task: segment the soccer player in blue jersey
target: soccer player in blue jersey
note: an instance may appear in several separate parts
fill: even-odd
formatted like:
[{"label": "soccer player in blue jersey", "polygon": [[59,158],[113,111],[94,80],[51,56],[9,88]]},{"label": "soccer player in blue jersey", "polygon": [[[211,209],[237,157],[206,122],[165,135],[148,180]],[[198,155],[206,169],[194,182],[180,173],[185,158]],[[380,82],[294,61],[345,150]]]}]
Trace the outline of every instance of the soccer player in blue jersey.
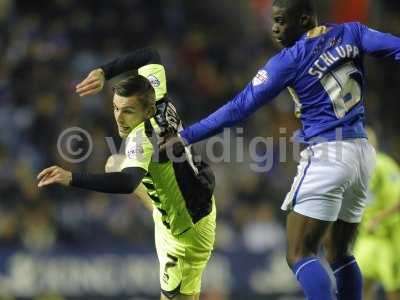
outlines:
[{"label": "soccer player in blue jersey", "polygon": [[[308,300],[328,300],[333,299],[362,300],[362,275],[350,248],[362,216],[369,180],[375,164],[375,151],[368,142],[364,129],[364,91],[365,87],[364,78],[363,57],[367,54],[377,57],[387,57],[400,61],[400,38],[373,30],[359,23],[351,23],[320,26],[311,0],[274,0],[272,10],[272,32],[274,39],[284,48],[267,62],[248,85],[228,103],[207,117],[180,132],[181,143],[191,144],[221,132],[223,128],[233,126],[275,98],[281,91],[288,88],[296,104],[296,111],[302,122],[302,127],[297,133],[295,140],[309,145],[302,153],[297,174],[282,206],[283,210],[290,210],[287,216],[287,260]],[[327,272],[322,265],[318,255],[321,245],[325,246],[326,256],[336,278],[336,295]],[[174,146],[175,139],[171,139],[166,145],[167,149]]]}]

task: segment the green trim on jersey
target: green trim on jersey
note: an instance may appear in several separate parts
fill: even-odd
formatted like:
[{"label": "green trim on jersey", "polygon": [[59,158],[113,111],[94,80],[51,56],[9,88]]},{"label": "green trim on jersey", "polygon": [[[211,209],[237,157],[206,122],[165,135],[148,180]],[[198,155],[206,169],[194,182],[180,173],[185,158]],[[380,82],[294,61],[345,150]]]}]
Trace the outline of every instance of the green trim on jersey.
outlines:
[{"label": "green trim on jersey", "polygon": [[138,69],[138,74],[143,76],[147,78],[149,80],[153,87],[155,91],[156,95],[156,101],[157,101],[163,98],[167,93],[167,86],[165,69],[164,69],[163,65],[157,64],[150,64],[142,67]]}]

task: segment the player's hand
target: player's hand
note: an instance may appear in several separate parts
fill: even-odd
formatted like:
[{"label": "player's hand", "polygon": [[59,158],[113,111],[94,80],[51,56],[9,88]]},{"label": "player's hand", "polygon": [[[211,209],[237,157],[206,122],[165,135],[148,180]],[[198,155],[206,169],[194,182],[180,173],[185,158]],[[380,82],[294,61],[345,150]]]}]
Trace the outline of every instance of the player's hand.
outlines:
[{"label": "player's hand", "polygon": [[185,148],[183,140],[175,133],[176,134],[164,136],[161,143],[159,145],[159,149],[160,153],[162,153],[173,154],[174,157],[179,157],[185,152]]},{"label": "player's hand", "polygon": [[58,166],[54,166],[47,168],[40,172],[37,177],[38,182],[38,186],[39,188],[50,185],[55,184],[60,184],[66,186],[70,185],[70,183],[72,179],[72,173],[69,171],[65,170]]},{"label": "player's hand", "polygon": [[76,86],[76,93],[78,93],[80,97],[97,94],[99,92],[103,89],[105,81],[105,76],[103,70],[100,68],[91,71],[87,77],[82,81],[78,84]]},{"label": "player's hand", "polygon": [[175,107],[170,101],[166,101],[166,102],[156,105],[156,112],[155,119],[161,130],[160,135],[162,137],[166,135],[172,135],[177,133],[181,125],[181,120],[178,115]]}]

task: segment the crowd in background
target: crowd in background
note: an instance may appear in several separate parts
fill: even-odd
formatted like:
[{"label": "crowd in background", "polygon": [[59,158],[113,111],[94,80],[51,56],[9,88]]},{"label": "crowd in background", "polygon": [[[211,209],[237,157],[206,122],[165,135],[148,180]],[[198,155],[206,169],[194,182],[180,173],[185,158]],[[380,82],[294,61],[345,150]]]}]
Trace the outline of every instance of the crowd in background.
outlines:
[{"label": "crowd in background", "polygon": [[[0,17],[0,245],[27,248],[33,251],[48,251],[59,245],[71,246],[98,245],[114,243],[147,247],[153,244],[153,224],[151,214],[131,195],[109,195],[59,187],[37,190],[36,175],[42,169],[54,164],[76,171],[103,172],[105,162],[110,152],[104,137],[111,137],[119,143],[112,111],[112,95],[109,88],[98,95],[81,99],[74,92],[74,87],[92,69],[120,55],[145,46],[152,46],[159,50],[167,72],[168,93],[175,102],[185,123],[189,124],[208,114],[230,99],[245,86],[270,56],[277,52],[269,35],[268,0],[241,1],[185,1],[181,0],[167,1],[146,0],[90,1],[66,0],[42,1],[8,1],[1,1]],[[218,228],[216,249],[234,251],[243,247],[257,253],[284,244],[284,214],[279,211],[280,204],[289,188],[296,171],[296,164],[289,155],[286,163],[280,163],[275,159],[269,172],[253,172],[249,167],[249,157],[246,148],[243,162],[211,164],[217,177]],[[400,66],[390,61],[367,59],[367,107],[369,120],[379,133],[382,149],[400,161],[398,84]],[[273,137],[277,148],[279,137],[290,138],[291,133],[301,125],[294,115],[294,104],[285,91],[276,101],[260,110],[242,125],[245,146],[254,136]],[[73,126],[78,126],[89,132],[93,140],[93,152],[88,159],[78,164],[69,163],[62,158],[57,148],[57,140],[62,131]],[[359,17],[370,26],[400,35],[399,1],[370,1],[367,15]],[[335,22],[338,8],[331,5],[331,1],[320,1],[321,21]],[[288,154],[292,148],[288,142]],[[286,128],[282,134],[280,128]]]}]

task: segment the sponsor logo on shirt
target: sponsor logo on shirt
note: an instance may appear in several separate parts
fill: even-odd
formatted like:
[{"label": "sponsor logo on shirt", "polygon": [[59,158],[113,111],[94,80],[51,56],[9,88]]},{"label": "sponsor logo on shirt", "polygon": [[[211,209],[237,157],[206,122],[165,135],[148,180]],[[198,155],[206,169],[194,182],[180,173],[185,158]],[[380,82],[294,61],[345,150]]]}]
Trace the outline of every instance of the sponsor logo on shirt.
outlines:
[{"label": "sponsor logo on shirt", "polygon": [[127,152],[127,155],[129,159],[133,159],[138,157],[139,155],[143,155],[144,151],[143,147],[140,145],[135,144],[134,146],[133,144]]},{"label": "sponsor logo on shirt", "polygon": [[269,75],[267,71],[265,70],[259,70],[255,77],[254,77],[252,81],[253,85],[253,86],[257,86],[267,82],[269,78]]},{"label": "sponsor logo on shirt", "polygon": [[147,78],[150,82],[153,87],[153,88],[158,87],[159,87],[161,83],[160,84],[160,80],[153,74],[150,74]]}]

